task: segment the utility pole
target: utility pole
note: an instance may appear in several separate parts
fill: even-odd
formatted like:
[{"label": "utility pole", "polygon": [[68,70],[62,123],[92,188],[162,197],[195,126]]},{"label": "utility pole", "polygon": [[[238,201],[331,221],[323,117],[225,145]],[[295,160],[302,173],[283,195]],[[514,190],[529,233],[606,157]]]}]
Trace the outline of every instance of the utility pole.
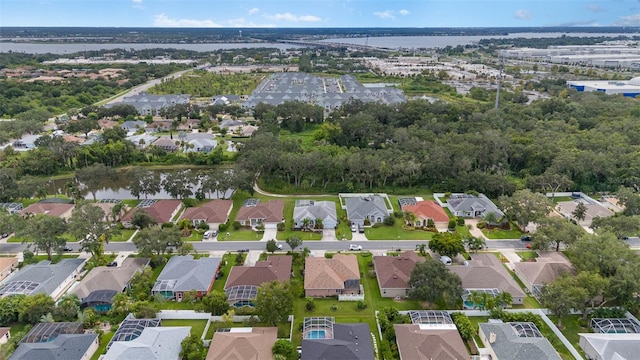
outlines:
[{"label": "utility pole", "polygon": [[495,101],[495,105],[494,108],[497,109],[499,108],[499,101],[501,86],[502,76],[503,78],[504,59],[503,55],[499,52],[498,54],[499,58],[499,66],[500,64],[498,78],[498,83]]}]

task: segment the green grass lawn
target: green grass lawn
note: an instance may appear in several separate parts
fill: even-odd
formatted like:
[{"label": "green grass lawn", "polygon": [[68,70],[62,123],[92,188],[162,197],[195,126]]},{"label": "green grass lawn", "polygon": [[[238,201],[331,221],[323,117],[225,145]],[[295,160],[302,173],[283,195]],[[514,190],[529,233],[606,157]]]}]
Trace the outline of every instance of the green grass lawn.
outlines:
[{"label": "green grass lawn", "polygon": [[[562,324],[563,328],[560,329],[562,333],[577,350],[584,356],[584,354],[581,349],[579,345],[579,333],[590,333],[593,331],[588,327],[582,327],[579,323],[580,318],[581,320],[581,315],[569,315],[562,318]],[[557,317],[553,316],[549,316],[550,320],[557,324]]]},{"label": "green grass lawn", "polygon": [[121,230],[120,231],[120,235],[113,236],[110,241],[115,242],[125,242],[129,240],[136,230],[132,229],[123,229]]},{"label": "green grass lawn", "polygon": [[112,338],[115,334],[115,331],[110,331],[100,336],[99,345],[99,347],[91,358],[91,360],[98,360],[100,356],[106,353],[106,348],[108,344]]},{"label": "green grass lawn", "polygon": [[313,138],[313,132],[318,129],[322,126],[318,124],[306,124],[305,129],[301,132],[296,133],[292,133],[286,130],[280,130],[280,138],[293,140],[297,142],[301,145],[303,149],[311,149],[316,141]]},{"label": "green grass lawn", "polygon": [[522,260],[522,261],[526,261],[534,259],[536,259],[538,256],[537,252],[533,251],[523,251],[519,252],[516,252],[517,256],[518,254]]},{"label": "green grass lawn", "polygon": [[[54,253],[52,256],[51,263],[55,264],[56,263],[57,263],[63,259],[74,259],[78,258],[78,255],[62,254],[58,254]],[[46,254],[43,255],[41,254],[37,255],[35,255],[31,261],[29,263],[33,264],[39,262],[43,260],[48,260]],[[21,266],[26,265],[24,262]]]},{"label": "green grass lawn", "polygon": [[432,232],[421,230],[407,230],[403,229],[402,220],[397,218],[393,226],[388,226],[384,225],[377,228],[373,228],[369,227],[365,228],[365,234],[368,240],[427,240],[433,237],[434,233]]},{"label": "green grass lawn", "polygon": [[228,253],[223,256],[220,269],[219,271],[222,271],[224,275],[220,279],[216,279],[213,285],[212,290],[224,292],[224,286],[228,277],[231,267],[235,265],[236,254]]},{"label": "green grass lawn", "polygon": [[188,237],[182,238],[183,241],[202,241],[204,233],[199,231],[194,230],[190,233],[192,234]]},{"label": "green grass lawn", "polygon": [[510,230],[496,229],[481,229],[482,233],[490,239],[520,239],[523,233],[515,226],[512,225]]},{"label": "green grass lawn", "polygon": [[471,322],[475,330],[473,333],[474,338],[476,342],[478,348],[484,348],[484,346],[478,334],[479,327],[478,324],[482,323],[486,323],[490,317],[486,316],[488,317],[468,317]]},{"label": "green grass lawn", "polygon": [[567,197],[560,197],[548,198],[555,204],[559,203],[560,202],[571,201],[575,200],[574,198],[570,196],[565,196]]},{"label": "green grass lawn", "polygon": [[207,320],[184,319],[171,319],[167,320],[162,320],[162,327],[177,326],[191,326],[191,334],[194,334],[200,337],[203,335],[207,322]]}]

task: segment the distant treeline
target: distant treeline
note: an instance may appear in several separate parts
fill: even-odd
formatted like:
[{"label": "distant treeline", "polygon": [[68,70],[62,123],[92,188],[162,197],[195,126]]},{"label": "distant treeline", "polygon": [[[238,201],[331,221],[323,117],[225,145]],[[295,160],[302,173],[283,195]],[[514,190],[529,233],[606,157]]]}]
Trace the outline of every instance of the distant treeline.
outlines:
[{"label": "distant treeline", "polygon": [[494,46],[500,46],[511,45],[517,47],[524,47],[545,49],[550,46],[577,45],[592,45],[599,44],[605,41],[632,40],[639,40],[640,36],[633,36],[630,33],[629,36],[603,37],[583,37],[563,36],[556,38],[499,38],[483,39],[479,41],[479,45],[487,47]]}]

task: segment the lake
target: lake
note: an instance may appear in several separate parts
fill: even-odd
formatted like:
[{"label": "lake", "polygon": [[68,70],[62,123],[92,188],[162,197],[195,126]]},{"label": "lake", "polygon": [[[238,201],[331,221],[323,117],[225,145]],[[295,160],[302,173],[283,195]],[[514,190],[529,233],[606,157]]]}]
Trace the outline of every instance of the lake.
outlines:
[{"label": "lake", "polygon": [[120,49],[131,50],[140,50],[160,48],[187,50],[202,52],[210,52],[218,50],[234,49],[245,48],[276,48],[282,50],[294,48],[300,48],[301,46],[279,43],[222,43],[200,44],[172,44],[140,43],[103,43],[98,44],[84,43],[42,43],[0,42],[0,53],[12,52],[38,54],[50,53],[53,54],[69,54],[87,51],[110,50]]}]

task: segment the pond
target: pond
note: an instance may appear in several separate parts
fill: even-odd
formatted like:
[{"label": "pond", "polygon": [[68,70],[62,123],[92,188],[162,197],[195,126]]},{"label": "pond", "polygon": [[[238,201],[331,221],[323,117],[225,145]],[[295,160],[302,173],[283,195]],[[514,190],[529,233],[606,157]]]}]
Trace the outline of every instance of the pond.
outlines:
[{"label": "pond", "polygon": [[[124,172],[118,172],[119,175],[116,181],[109,181],[105,180],[104,187],[96,192],[96,199],[116,199],[120,200],[127,199],[136,199],[128,189],[128,183]],[[69,181],[73,181],[70,177],[63,179],[56,179],[49,182],[48,187],[48,191],[49,195],[65,194],[65,186]],[[215,199],[218,198],[229,198],[233,193],[234,189],[229,189],[223,193],[221,192],[216,195],[215,193],[207,194],[207,198]],[[169,199],[172,197],[162,188],[160,192],[154,195],[150,195],[146,198],[153,199]],[[162,180],[166,177],[168,173],[173,172],[170,170],[150,170]],[[80,186],[82,196],[86,199],[93,199],[92,194],[82,186]],[[200,189],[200,184],[192,184],[191,187],[193,193]]]}]

